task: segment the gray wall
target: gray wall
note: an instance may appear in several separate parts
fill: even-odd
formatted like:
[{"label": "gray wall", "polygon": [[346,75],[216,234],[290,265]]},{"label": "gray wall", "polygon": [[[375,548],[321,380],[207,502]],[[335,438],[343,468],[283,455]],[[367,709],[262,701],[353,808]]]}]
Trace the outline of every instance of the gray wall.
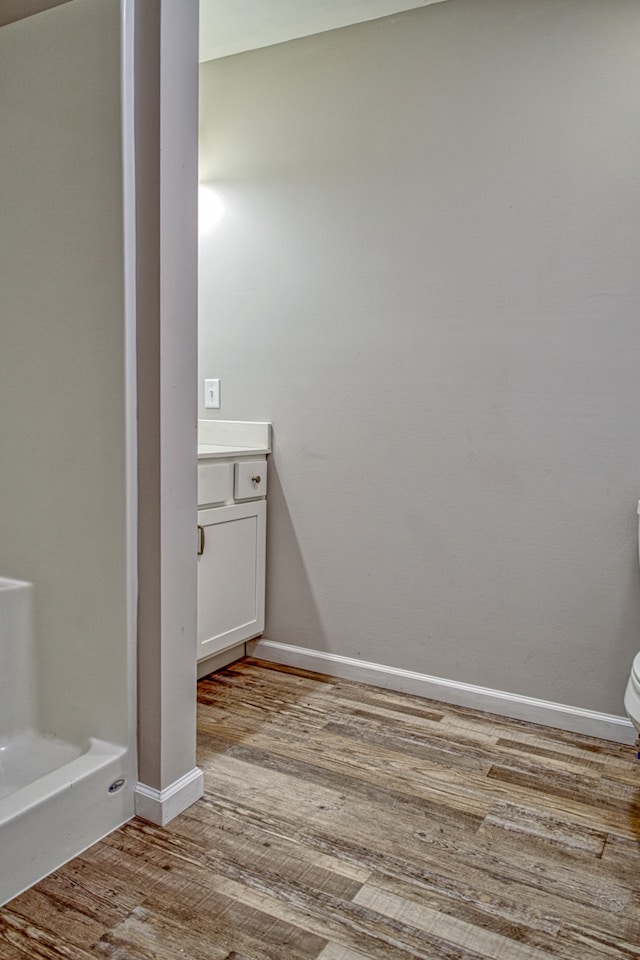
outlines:
[{"label": "gray wall", "polygon": [[215,182],[226,209],[218,229],[201,243],[200,377],[222,377],[223,419],[272,419],[276,433],[269,507],[267,638],[617,714],[630,661],[640,644],[640,614],[635,509],[640,490],[640,353],[638,239],[640,204],[640,7],[635,0],[453,0],[435,6],[203,65],[201,72],[201,179]]},{"label": "gray wall", "polygon": [[118,0],[76,0],[0,29],[0,397],[0,574],[35,583],[39,724],[47,732],[83,741],[89,736],[128,743],[127,577],[124,282],[123,278],[120,44],[120,6]]},{"label": "gray wall", "polygon": [[138,714],[139,782],[160,792],[194,770],[196,728],[196,470],[197,445],[195,396],[197,303],[197,78],[198,0],[166,0],[151,4],[143,0],[136,4],[136,151],[139,528]]}]

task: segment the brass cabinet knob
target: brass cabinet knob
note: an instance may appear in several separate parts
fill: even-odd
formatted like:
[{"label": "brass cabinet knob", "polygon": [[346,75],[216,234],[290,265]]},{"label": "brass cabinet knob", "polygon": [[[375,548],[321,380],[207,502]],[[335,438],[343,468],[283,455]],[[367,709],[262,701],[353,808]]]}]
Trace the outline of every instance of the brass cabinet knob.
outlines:
[{"label": "brass cabinet knob", "polygon": [[256,476],[251,477],[252,482],[256,483],[254,484],[259,484],[261,481],[261,477],[260,475],[256,475]]}]

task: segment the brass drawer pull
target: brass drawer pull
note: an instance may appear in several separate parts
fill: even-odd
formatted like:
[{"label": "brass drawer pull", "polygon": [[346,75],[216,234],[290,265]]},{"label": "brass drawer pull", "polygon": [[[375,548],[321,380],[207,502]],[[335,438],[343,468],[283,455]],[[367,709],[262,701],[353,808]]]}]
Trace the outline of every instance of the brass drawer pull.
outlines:
[{"label": "brass drawer pull", "polygon": [[260,475],[256,475],[256,476],[251,477],[252,482],[256,483],[254,484],[259,484],[261,481],[261,477]]},{"label": "brass drawer pull", "polygon": [[205,534],[204,527],[198,524],[198,546],[197,555],[200,556],[204,553],[205,541]]}]

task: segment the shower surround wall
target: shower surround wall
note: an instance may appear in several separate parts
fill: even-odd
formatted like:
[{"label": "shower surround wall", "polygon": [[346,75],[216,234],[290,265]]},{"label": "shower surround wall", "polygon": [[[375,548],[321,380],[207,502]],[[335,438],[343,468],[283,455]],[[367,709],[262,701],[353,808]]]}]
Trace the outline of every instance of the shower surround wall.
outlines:
[{"label": "shower surround wall", "polygon": [[[33,616],[33,588],[32,584],[0,577],[0,746],[16,735],[33,728],[35,716],[34,690],[33,679],[35,671]],[[4,755],[0,760],[0,798],[5,788],[2,779]]]},{"label": "shower surround wall", "polygon": [[638,124],[640,5],[634,0],[456,0],[205,64],[201,68],[201,180],[213,182],[226,211],[216,231],[202,240],[200,303],[200,376],[223,378],[222,419],[271,420],[274,426],[269,528],[266,637],[271,641],[618,715],[630,665],[640,641],[640,620],[635,511],[640,489],[640,405],[637,238],[640,228],[640,128]]},{"label": "shower surround wall", "polygon": [[[30,730],[65,747],[53,769],[36,764],[28,776],[17,775],[0,804],[1,902],[133,815],[135,768],[131,630],[130,531],[127,508],[123,206],[120,50],[121,12],[119,0],[76,0],[0,28],[0,182],[3,228],[0,234],[0,287],[2,291],[0,442],[0,576],[26,582],[33,602],[33,650],[31,663],[13,663],[7,683],[27,682],[32,695],[29,717],[4,717],[0,740]],[[4,603],[0,590],[0,620],[10,633],[0,642],[15,643],[18,623]],[[109,795],[108,786],[119,777],[127,781],[122,789]],[[34,759],[26,747],[25,766]]]}]

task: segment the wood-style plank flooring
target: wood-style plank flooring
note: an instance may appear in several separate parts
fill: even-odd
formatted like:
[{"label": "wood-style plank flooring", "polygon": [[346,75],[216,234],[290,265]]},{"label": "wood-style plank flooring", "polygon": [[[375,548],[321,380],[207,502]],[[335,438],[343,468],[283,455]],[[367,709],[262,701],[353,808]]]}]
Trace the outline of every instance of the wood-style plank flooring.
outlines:
[{"label": "wood-style plank flooring", "polygon": [[640,767],[631,748],[331,678],[245,659],[199,683],[199,760],[206,777],[206,796],[163,830],[136,819],[0,910],[0,960],[86,960],[105,957],[114,960],[435,960],[608,960],[640,957]]}]

